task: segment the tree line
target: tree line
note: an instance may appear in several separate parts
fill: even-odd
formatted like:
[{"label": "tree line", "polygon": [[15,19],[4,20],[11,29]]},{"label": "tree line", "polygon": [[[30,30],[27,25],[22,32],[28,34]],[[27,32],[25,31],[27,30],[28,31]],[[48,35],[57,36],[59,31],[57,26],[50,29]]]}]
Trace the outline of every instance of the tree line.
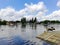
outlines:
[{"label": "tree line", "polygon": [[27,22],[26,18],[22,18],[21,21],[21,23],[24,23],[22,24],[27,23],[37,23],[37,19],[36,16],[33,20],[33,18],[28,21]]},{"label": "tree line", "polygon": [[18,21],[9,21],[3,20],[2,22],[0,18],[0,25],[7,25],[7,22],[10,22],[14,24],[15,22],[15,24],[18,23],[25,24],[29,23],[32,24],[30,23],[37,24],[42,24],[53,23],[60,23],[60,21],[56,20],[46,20],[38,22],[37,18],[36,17],[31,19],[27,21],[25,17],[23,19],[22,17],[20,21],[16,20]]},{"label": "tree line", "polygon": [[49,24],[47,23],[51,24],[60,23],[60,21],[56,20],[43,20],[45,21],[41,21],[40,24]]}]

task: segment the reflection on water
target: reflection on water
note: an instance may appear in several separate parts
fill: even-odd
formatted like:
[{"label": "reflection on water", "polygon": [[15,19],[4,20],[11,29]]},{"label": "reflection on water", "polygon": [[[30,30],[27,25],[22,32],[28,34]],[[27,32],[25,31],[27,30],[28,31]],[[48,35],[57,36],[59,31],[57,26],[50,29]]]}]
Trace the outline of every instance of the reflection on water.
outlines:
[{"label": "reflection on water", "polygon": [[37,28],[37,24],[29,24],[32,29],[33,31],[33,29],[36,30]]},{"label": "reflection on water", "polygon": [[[42,33],[46,30],[44,26],[43,25],[29,24],[25,25],[19,24],[17,26],[13,26],[3,25],[5,26],[1,25],[0,28],[0,45],[49,45],[49,44],[43,41],[36,38],[36,36]],[[47,27],[51,27],[51,26],[55,28],[57,32],[57,28],[59,32],[60,29],[59,26],[60,28],[60,25],[58,24],[52,24]]]},{"label": "reflection on water", "polygon": [[22,32],[26,32],[25,27],[26,29],[26,24],[21,24],[21,30]]},{"label": "reflection on water", "polygon": [[21,24],[21,28],[26,28],[26,24]]}]

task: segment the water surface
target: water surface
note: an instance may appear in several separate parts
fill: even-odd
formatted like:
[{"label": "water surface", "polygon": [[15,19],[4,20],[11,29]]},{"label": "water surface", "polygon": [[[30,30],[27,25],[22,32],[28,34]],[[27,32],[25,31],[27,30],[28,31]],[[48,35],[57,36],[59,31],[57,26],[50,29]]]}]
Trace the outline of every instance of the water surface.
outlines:
[{"label": "water surface", "polygon": [[[39,25],[30,25],[32,24],[28,25],[30,24],[24,25],[19,24],[15,26],[3,25],[5,26],[1,25],[0,28],[0,45],[49,45],[47,43],[43,41],[36,38],[36,36],[40,35],[41,34],[45,31],[46,31],[46,28],[42,25],[37,24]],[[51,26],[55,28],[57,32],[58,31],[60,30],[59,26],[60,28],[60,24],[51,24],[47,27],[51,27]]]}]

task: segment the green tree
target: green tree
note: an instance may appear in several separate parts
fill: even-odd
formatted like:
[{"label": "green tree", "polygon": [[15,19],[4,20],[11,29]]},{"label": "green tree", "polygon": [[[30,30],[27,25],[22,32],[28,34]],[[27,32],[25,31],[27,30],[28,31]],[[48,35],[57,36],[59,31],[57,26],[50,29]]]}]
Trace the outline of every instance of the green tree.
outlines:
[{"label": "green tree", "polygon": [[23,24],[26,23],[26,18],[22,18],[21,20],[21,24],[22,22]]},{"label": "green tree", "polygon": [[37,18],[35,16],[34,23],[38,22],[37,21]]}]

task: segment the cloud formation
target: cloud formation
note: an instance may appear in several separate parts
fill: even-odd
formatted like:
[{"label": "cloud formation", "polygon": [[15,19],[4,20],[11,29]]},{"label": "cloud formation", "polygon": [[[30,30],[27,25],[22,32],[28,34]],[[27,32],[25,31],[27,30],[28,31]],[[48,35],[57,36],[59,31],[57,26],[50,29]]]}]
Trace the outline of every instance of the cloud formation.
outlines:
[{"label": "cloud formation", "polygon": [[57,11],[53,11],[50,15],[46,16],[46,19],[51,20],[59,20],[60,22],[60,10],[55,10]]},{"label": "cloud formation", "polygon": [[[14,20],[12,21],[21,20],[22,17],[26,17],[27,20],[29,20],[33,18],[37,17],[38,21],[49,20],[60,20],[60,10],[53,11],[51,14],[46,15],[46,12],[48,12],[48,10],[45,4],[43,3],[45,2],[39,2],[36,4],[32,4],[34,3],[29,4],[25,3],[25,8],[21,9],[22,10],[17,11],[13,8],[11,7],[7,7],[3,9],[0,9],[0,18],[3,20],[11,21]],[[60,4],[60,2],[58,0],[57,6],[59,6]]]},{"label": "cloud formation", "polygon": [[58,0],[57,5],[59,8],[60,6],[60,0]]},{"label": "cloud formation", "polygon": [[36,17],[39,19],[40,17],[40,20],[47,11],[47,9],[44,3],[45,2],[39,2],[36,4],[32,4],[34,3],[29,4],[25,3],[25,8],[18,11],[17,11],[13,8],[9,7],[3,8],[5,9],[0,9],[0,18],[4,20],[8,20],[8,21],[12,20],[16,21],[14,20],[19,20],[23,17],[27,17],[25,18],[30,19]]}]

